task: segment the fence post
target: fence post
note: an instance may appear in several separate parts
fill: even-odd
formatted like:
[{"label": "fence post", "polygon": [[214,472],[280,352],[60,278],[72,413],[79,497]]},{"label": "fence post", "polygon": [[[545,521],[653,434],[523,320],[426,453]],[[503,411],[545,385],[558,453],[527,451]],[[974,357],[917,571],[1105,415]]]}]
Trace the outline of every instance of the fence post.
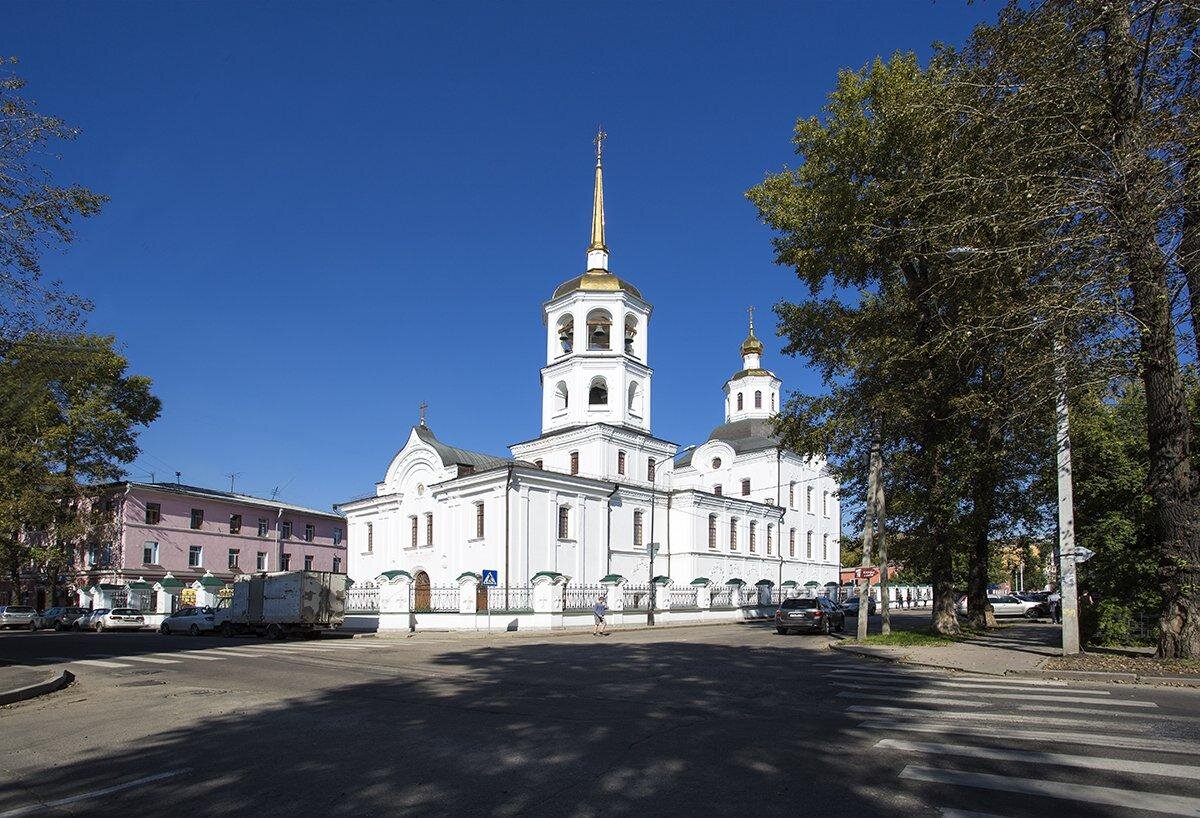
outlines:
[{"label": "fence post", "polygon": [[774,586],[774,582],[770,580],[761,580],[755,585],[756,597],[756,604],[760,607],[769,607],[772,603],[772,594]]},{"label": "fence post", "polygon": [[401,570],[391,570],[381,574],[375,579],[379,589],[379,631],[415,631],[415,622],[410,605],[410,587],[413,579],[408,572]]},{"label": "fence post", "polygon": [[[672,580],[664,574],[653,578],[651,583],[655,586],[653,596],[656,612],[656,624],[668,624],[671,620],[670,612],[672,607],[671,592]],[[661,618],[657,612],[662,612]]]},{"label": "fence post", "polygon": [[706,577],[698,577],[691,582],[696,594],[696,607],[700,610],[706,613],[702,616],[706,616],[711,607],[711,587],[712,583],[710,579]]},{"label": "fence post", "polygon": [[542,571],[535,574],[531,579],[534,615],[534,627],[549,629],[562,628],[562,615],[563,589],[568,579],[560,573],[551,571]]},{"label": "fence post", "polygon": [[731,588],[730,603],[731,607],[735,608],[739,608],[743,605],[744,594],[743,587],[745,586],[745,582],[739,578],[732,578],[725,583]]},{"label": "fence post", "polygon": [[477,613],[477,589],[481,579],[480,575],[470,572],[465,572],[456,579],[459,585],[459,614],[473,615]]},{"label": "fence post", "polygon": [[622,575],[610,574],[600,579],[600,584],[605,587],[605,603],[608,609],[607,621],[610,626],[618,626],[623,625],[624,596],[623,587],[627,581]]}]

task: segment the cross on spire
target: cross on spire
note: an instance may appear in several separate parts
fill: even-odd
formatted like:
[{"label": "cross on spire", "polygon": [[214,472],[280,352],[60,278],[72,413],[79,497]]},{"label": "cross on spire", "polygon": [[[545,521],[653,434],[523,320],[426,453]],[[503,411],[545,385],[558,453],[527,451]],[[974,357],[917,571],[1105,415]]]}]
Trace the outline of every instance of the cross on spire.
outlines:
[{"label": "cross on spire", "polygon": [[753,306],[748,307],[749,319],[749,332],[750,336],[754,336],[754,313],[755,307]]},{"label": "cross on spire", "polygon": [[426,426],[426,416],[428,405],[423,399],[419,405],[419,423],[422,427]]},{"label": "cross on spire", "polygon": [[607,138],[607,134],[602,130],[602,126],[598,126],[598,131],[596,136],[593,141],[596,146],[596,155],[597,163],[600,163],[602,157],[603,141]]}]

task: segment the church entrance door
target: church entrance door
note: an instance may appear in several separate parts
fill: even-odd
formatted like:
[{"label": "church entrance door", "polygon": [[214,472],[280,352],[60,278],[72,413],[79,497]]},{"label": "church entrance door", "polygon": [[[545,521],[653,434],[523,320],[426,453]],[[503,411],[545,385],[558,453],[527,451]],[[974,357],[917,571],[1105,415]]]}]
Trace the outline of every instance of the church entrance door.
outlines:
[{"label": "church entrance door", "polygon": [[431,603],[430,580],[428,574],[423,571],[419,571],[414,579],[414,611],[421,612],[428,612],[431,608]]}]

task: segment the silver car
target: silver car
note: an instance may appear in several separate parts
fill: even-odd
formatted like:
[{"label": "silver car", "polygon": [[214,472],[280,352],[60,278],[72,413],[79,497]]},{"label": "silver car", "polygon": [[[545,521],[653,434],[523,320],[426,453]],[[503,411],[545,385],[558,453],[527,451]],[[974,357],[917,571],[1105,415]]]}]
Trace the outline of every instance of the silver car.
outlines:
[{"label": "silver car", "polygon": [[97,632],[102,632],[108,630],[140,630],[145,624],[144,618],[139,610],[128,608],[113,609],[94,618],[91,627]]},{"label": "silver car", "polygon": [[32,606],[10,605],[8,606],[0,606],[0,629],[9,628],[22,628],[27,629],[32,628],[37,612]]},{"label": "silver car", "polygon": [[76,621],[74,628],[78,630],[95,630],[97,621],[105,615],[109,613],[110,609],[104,608],[97,608],[86,613]]}]

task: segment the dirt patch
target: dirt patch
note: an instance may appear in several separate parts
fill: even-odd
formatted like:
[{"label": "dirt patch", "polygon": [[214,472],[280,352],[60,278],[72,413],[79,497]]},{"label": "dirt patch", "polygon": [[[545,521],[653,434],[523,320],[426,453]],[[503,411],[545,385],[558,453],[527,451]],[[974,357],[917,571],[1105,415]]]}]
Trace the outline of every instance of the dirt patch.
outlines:
[{"label": "dirt patch", "polygon": [[1181,659],[1159,659],[1151,657],[1105,653],[1086,653],[1073,657],[1053,657],[1046,660],[1042,667],[1047,670],[1091,671],[1096,672],[1130,673],[1142,676],[1186,676],[1200,678],[1200,661]]}]

